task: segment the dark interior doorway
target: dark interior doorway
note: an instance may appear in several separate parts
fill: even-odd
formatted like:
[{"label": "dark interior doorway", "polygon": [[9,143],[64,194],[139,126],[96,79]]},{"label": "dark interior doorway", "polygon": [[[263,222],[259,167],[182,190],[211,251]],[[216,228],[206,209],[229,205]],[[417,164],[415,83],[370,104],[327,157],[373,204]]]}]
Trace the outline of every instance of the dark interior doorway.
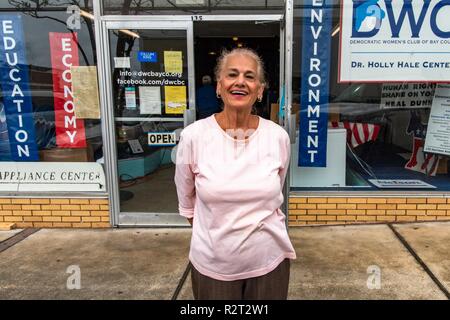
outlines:
[{"label": "dark interior doorway", "polygon": [[237,22],[229,21],[211,22],[198,22],[194,23],[195,86],[197,90],[202,84],[202,76],[209,75],[213,80],[213,84],[215,87],[214,70],[217,59],[220,55],[223,49],[232,49],[240,46],[253,49],[262,57],[265,65],[266,77],[268,85],[265,91],[262,102],[257,102],[255,106],[258,115],[267,119],[270,119],[270,103],[277,103],[279,96],[280,60],[280,27],[279,22],[268,22],[260,23],[253,21],[241,21]]}]

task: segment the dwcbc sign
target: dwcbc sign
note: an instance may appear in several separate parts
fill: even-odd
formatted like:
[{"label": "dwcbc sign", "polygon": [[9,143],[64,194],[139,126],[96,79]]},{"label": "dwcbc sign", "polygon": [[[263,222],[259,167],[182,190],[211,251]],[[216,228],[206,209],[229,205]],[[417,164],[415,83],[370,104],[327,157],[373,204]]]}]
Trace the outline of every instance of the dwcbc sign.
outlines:
[{"label": "dwcbc sign", "polygon": [[358,81],[371,82],[415,82],[422,81],[445,82],[450,81],[450,0],[343,0],[341,19],[341,33],[340,82]]},{"label": "dwcbc sign", "polygon": [[[399,38],[401,30],[409,27],[410,35],[411,38],[419,38],[426,17],[428,18],[426,22],[435,36],[441,38],[450,38],[450,30],[446,31],[443,30],[444,24],[444,19],[438,20],[439,13],[445,14],[446,6],[450,6],[450,0],[433,1],[435,6],[431,7],[432,1],[430,0],[416,1],[416,11],[413,7],[413,0],[396,1],[397,6],[395,11],[391,0],[384,0],[385,9],[383,10],[377,1],[371,1],[353,0],[352,38],[371,38],[378,34],[385,19],[388,24],[392,38]],[[367,27],[367,31],[360,30]],[[418,14],[415,13],[419,10]]]}]

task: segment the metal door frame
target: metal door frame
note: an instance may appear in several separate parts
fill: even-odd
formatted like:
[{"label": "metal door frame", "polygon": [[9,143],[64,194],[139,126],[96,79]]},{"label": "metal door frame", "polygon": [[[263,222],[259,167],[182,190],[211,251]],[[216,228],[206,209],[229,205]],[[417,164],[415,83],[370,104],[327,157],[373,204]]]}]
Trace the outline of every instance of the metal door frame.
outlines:
[{"label": "metal door frame", "polygon": [[[112,29],[153,29],[186,30],[187,51],[188,59],[188,81],[189,103],[190,110],[195,110],[195,101],[194,46],[193,22],[212,21],[272,21],[280,22],[280,77],[287,84],[291,81],[288,77],[290,67],[287,67],[291,61],[284,55],[288,52],[292,53],[292,41],[287,41],[292,38],[292,34],[288,35],[289,29],[283,27],[289,25],[286,14],[276,15],[222,15],[186,16],[182,15],[176,16],[141,16],[101,15],[102,9],[102,1],[94,1],[94,18],[96,23],[95,32],[97,47],[97,59],[101,109],[102,115],[102,126],[104,149],[104,161],[111,216],[110,220],[113,227],[184,227],[189,225],[186,220],[177,213],[160,213],[152,212],[146,213],[120,212],[120,202],[117,166],[117,153],[115,137],[115,122],[113,108],[108,107],[113,105],[112,88],[112,76],[110,66],[109,36],[108,31]],[[291,95],[286,84],[286,105],[289,107],[287,99]],[[287,208],[288,197],[285,196],[284,206],[286,215],[288,215]],[[191,122],[184,117],[184,126]],[[287,0],[286,5],[292,4],[292,0]]]}]

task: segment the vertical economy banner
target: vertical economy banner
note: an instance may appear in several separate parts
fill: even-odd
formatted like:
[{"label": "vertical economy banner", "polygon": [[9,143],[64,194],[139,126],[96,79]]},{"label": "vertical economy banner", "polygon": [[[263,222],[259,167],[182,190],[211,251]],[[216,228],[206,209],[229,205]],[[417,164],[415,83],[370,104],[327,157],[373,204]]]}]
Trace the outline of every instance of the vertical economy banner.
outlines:
[{"label": "vertical economy banner", "polygon": [[301,104],[300,111],[299,156],[298,165],[302,167],[326,167],[327,134],[328,120],[329,84],[331,41],[332,3],[328,3],[324,0],[307,0],[304,4],[303,42],[302,59]]},{"label": "vertical economy banner", "polygon": [[12,161],[35,161],[39,160],[38,149],[35,137],[35,132],[32,105],[29,86],[28,64],[26,59],[24,38],[21,15],[0,15],[0,80],[2,89],[10,147],[11,157]]},{"label": "vertical economy banner", "polygon": [[450,0],[342,0],[340,60],[339,77],[339,82],[446,82],[450,81]]},{"label": "vertical economy banner", "polygon": [[77,33],[58,33],[50,32],[49,35],[52,69],[54,102],[56,134],[56,142],[59,147],[64,148],[82,148],[86,147],[86,142],[84,125],[84,121],[76,118],[75,113],[76,106],[73,101],[71,66],[79,66],[77,39]]}]

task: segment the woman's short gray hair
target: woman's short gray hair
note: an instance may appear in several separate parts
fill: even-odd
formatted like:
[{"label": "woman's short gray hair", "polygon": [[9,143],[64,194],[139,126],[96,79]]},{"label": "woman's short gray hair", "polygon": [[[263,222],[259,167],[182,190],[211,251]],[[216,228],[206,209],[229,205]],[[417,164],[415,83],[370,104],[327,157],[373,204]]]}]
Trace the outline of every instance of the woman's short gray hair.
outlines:
[{"label": "woman's short gray hair", "polygon": [[220,74],[225,64],[227,58],[233,55],[239,54],[248,56],[255,60],[257,64],[257,71],[260,83],[265,87],[266,85],[265,73],[264,64],[261,58],[254,50],[247,48],[236,48],[231,50],[231,51],[224,49],[217,60],[215,71],[216,82],[220,80]]}]

